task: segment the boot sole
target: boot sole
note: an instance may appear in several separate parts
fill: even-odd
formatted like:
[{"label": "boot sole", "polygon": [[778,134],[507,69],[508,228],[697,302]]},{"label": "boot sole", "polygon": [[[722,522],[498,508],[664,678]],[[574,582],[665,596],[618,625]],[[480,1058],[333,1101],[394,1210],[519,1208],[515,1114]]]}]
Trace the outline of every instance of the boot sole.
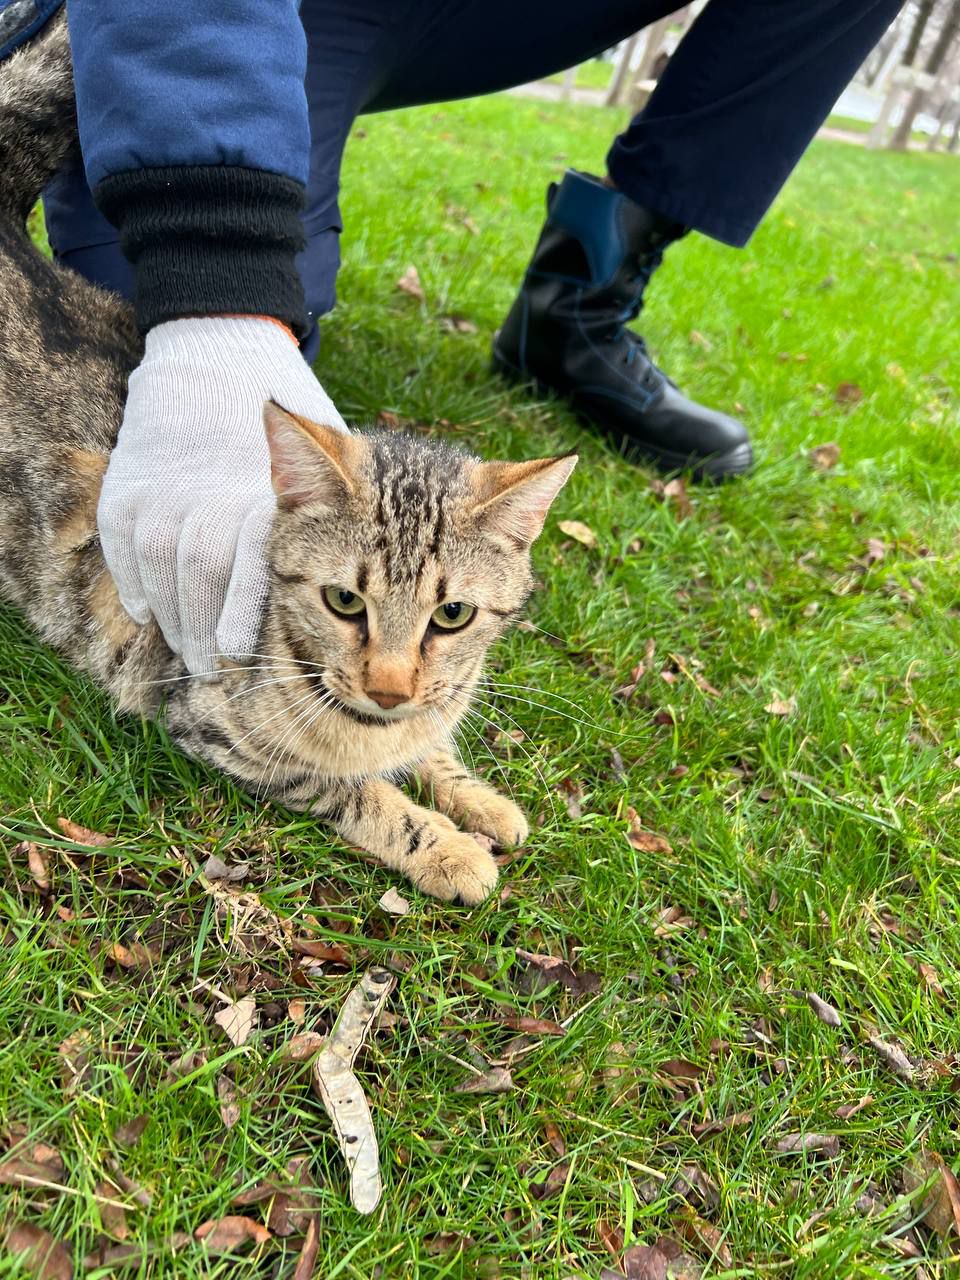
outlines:
[{"label": "boot sole", "polygon": [[[728,452],[712,456],[687,455],[648,444],[606,429],[594,419],[578,408],[573,400],[572,407],[579,421],[591,429],[600,432],[613,443],[622,457],[632,463],[649,462],[665,473],[689,472],[695,480],[721,480],[749,472],[753,466],[753,452],[749,441],[744,441]],[[539,380],[535,375],[523,374],[493,348],[491,370],[513,384],[532,388],[542,397],[568,399],[563,393]]]}]

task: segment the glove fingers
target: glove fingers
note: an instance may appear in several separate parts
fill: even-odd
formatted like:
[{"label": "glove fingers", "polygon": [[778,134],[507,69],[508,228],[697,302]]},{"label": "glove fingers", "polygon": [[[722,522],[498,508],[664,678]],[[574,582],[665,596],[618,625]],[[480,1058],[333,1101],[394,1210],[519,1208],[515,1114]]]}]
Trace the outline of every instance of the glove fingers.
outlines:
[{"label": "glove fingers", "polygon": [[176,564],[184,660],[190,672],[200,675],[216,675],[218,654],[217,628],[234,571],[237,544],[248,508],[246,504],[207,500],[188,515],[181,529]]},{"label": "glove fingers", "polygon": [[122,607],[133,620],[141,626],[150,620],[150,609],[142,583],[134,543],[134,512],[101,496],[97,512],[98,533],[105,561],[116,586]]},{"label": "glove fingers", "polygon": [[263,610],[269,587],[269,573],[266,560],[266,549],[276,510],[273,499],[258,505],[248,513],[239,533],[233,570],[216,633],[217,650],[222,654],[234,658],[246,657],[256,650]]},{"label": "glove fingers", "polygon": [[186,510],[174,508],[159,510],[155,507],[140,513],[134,533],[133,542],[139,577],[149,612],[157,622],[170,649],[179,655],[182,651],[182,630],[177,585],[177,559],[180,528],[187,514]]}]

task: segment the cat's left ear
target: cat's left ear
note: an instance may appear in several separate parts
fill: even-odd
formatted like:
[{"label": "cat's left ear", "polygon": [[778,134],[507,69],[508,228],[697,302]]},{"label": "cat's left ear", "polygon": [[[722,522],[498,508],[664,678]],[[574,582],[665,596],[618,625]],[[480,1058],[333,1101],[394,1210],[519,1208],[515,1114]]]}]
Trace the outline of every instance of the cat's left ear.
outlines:
[{"label": "cat's left ear", "polygon": [[287,412],[271,400],[264,406],[264,423],[270,452],[273,487],[281,510],[292,510],[307,503],[320,503],[334,507],[352,493],[362,445],[356,436]]},{"label": "cat's left ear", "polygon": [[478,501],[473,514],[489,532],[506,538],[520,548],[526,548],[537,538],[542,530],[549,508],[577,464],[577,456],[573,454],[561,457],[520,462],[486,462],[478,464],[471,479]]}]

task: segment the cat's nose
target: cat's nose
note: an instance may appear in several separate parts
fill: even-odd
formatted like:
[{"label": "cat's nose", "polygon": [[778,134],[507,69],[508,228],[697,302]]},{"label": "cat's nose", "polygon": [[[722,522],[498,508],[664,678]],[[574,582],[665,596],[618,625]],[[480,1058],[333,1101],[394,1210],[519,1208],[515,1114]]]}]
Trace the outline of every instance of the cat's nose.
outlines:
[{"label": "cat's nose", "polygon": [[392,690],[367,689],[365,694],[384,709],[392,709],[410,700],[411,693]]}]

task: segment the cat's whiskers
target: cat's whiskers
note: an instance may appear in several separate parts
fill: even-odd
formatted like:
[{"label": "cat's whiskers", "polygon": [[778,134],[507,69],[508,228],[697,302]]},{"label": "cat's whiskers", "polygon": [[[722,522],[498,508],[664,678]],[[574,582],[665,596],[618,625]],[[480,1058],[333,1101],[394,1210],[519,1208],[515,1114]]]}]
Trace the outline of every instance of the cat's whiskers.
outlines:
[{"label": "cat's whiskers", "polygon": [[[491,711],[499,711],[519,732],[524,733],[518,724],[508,713],[494,707],[479,696],[475,703],[466,709],[466,716],[473,716],[494,729],[499,733],[504,731],[502,726],[478,709],[481,705]],[[542,770],[533,755],[524,745],[522,741],[511,738],[536,773],[539,779],[544,792],[550,800],[556,817],[556,806]],[[493,755],[492,750],[481,732],[481,739]]]},{"label": "cat's whiskers", "polygon": [[523,689],[549,697],[554,697],[569,704],[578,710],[582,710],[577,703],[551,691],[518,684],[502,684],[494,682],[490,677],[484,677],[483,682],[485,687],[500,697],[534,707],[549,714],[558,716],[585,727],[594,729],[608,735],[628,739],[638,739],[640,735],[604,725],[584,717],[578,717],[539,701],[508,692],[513,689]]},{"label": "cat's whiskers", "polygon": [[295,708],[312,699],[317,699],[316,689],[311,689],[310,691],[292,702],[284,706],[278,711],[261,721],[252,729],[232,744],[226,753],[228,756],[244,742],[272,722],[280,717],[291,713]]},{"label": "cat's whiskers", "polygon": [[[262,784],[263,794],[268,795],[278,768],[282,761],[283,755],[291,756],[307,732],[333,709],[334,698],[328,691],[316,706],[308,706],[298,713],[271,753],[261,774],[261,782],[257,786],[256,798],[259,802]],[[276,762],[265,785],[262,782],[262,778],[276,756]]]}]

